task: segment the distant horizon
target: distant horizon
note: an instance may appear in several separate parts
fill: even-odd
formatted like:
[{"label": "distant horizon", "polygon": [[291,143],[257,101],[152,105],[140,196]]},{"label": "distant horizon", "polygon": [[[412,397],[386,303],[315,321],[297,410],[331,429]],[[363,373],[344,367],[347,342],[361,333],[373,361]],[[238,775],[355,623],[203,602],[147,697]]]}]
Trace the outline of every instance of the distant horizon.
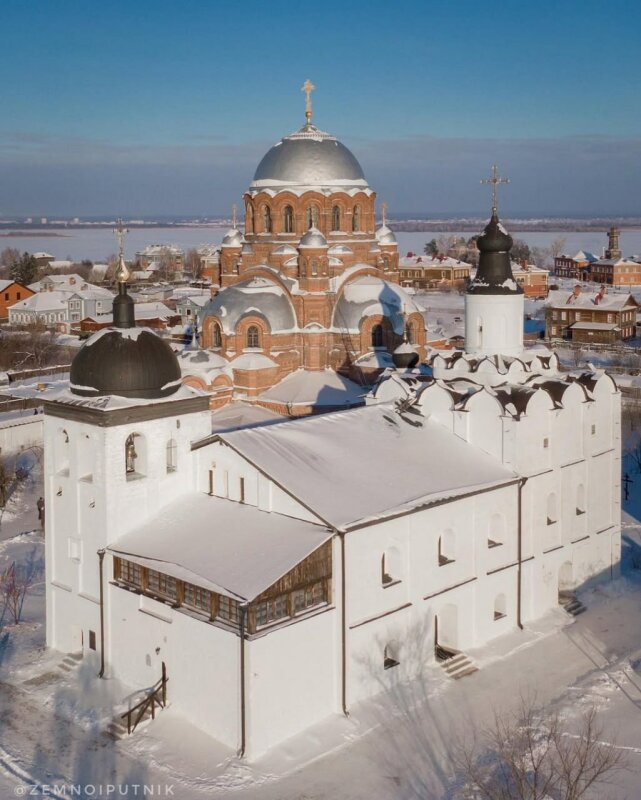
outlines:
[{"label": "distant horizon", "polygon": [[2,63],[3,113],[0,117],[0,214],[7,216],[224,216],[240,201],[262,157],[275,142],[304,124],[305,99],[300,88],[308,77],[313,83],[313,122],[339,139],[357,158],[370,185],[387,204],[391,216],[486,216],[490,206],[490,190],[481,184],[494,163],[511,182],[500,189],[499,206],[507,218],[626,217],[641,214],[641,109],[636,96],[641,77],[636,34],[641,26],[641,5],[621,0],[541,0],[533,5],[500,0],[492,9],[471,0],[453,4],[406,0],[401,11],[380,0],[334,0],[293,10],[289,3],[213,3],[202,0],[113,0],[83,14],[76,0],[35,4],[4,0],[2,14],[5,35]]}]

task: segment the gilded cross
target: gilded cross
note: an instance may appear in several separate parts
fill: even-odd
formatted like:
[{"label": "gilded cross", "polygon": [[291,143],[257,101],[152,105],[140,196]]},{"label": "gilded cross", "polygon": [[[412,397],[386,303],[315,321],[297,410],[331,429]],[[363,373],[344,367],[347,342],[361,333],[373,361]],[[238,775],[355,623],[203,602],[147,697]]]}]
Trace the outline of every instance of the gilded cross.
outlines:
[{"label": "gilded cross", "polygon": [[235,230],[236,227],[237,221],[237,205],[235,202],[232,206],[232,226]]},{"label": "gilded cross", "polygon": [[382,225],[385,226],[386,224],[386,213],[388,206],[387,202],[383,202],[381,203]]},{"label": "gilded cross", "polygon": [[312,107],[311,94],[316,88],[308,78],[300,89],[306,94],[306,110],[305,115],[308,123],[311,123],[312,115]]},{"label": "gilded cross", "polygon": [[492,210],[495,214],[497,210],[497,188],[499,184],[506,184],[510,183],[510,180],[499,176],[496,164],[492,165],[492,173],[490,178],[480,180],[481,184],[488,184],[492,185]]},{"label": "gilded cross", "polygon": [[124,255],[124,236],[130,231],[124,227],[123,222],[120,217],[117,221],[117,226],[113,230],[118,240],[119,248],[119,255]]}]

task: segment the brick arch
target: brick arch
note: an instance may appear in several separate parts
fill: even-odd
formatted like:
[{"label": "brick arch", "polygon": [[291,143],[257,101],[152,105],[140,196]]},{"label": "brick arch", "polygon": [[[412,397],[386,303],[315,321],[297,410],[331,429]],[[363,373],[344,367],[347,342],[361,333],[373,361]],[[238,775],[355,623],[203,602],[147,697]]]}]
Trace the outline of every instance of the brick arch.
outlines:
[{"label": "brick arch", "polygon": [[208,315],[203,319],[201,326],[201,331],[203,347],[207,349],[214,347],[213,341],[214,339],[214,326],[218,324],[221,334],[221,350],[225,351],[226,335],[221,320],[217,317]]},{"label": "brick arch", "polygon": [[425,321],[422,315],[418,312],[412,312],[406,316],[406,325],[412,325],[415,337],[415,341],[411,342],[415,345],[424,345],[426,340],[425,329]]},{"label": "brick arch", "polygon": [[247,336],[249,328],[253,326],[257,327],[259,331],[259,338],[261,350],[269,352],[271,348],[271,329],[267,320],[264,316],[255,312],[250,312],[242,317],[237,323],[235,333],[235,348],[237,353],[242,352],[247,346]]},{"label": "brick arch", "polygon": [[391,323],[389,319],[382,315],[372,315],[363,319],[360,324],[360,337],[361,353],[365,353],[373,350],[372,337],[373,330],[375,326],[380,325],[383,330],[382,346],[389,351],[393,350],[395,343],[395,334]]}]

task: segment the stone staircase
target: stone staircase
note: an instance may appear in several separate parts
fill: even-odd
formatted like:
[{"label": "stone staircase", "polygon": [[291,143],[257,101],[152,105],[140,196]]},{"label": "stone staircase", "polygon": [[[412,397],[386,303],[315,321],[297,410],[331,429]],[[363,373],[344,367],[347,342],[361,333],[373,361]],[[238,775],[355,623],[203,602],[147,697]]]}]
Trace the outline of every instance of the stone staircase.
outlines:
[{"label": "stone staircase", "polygon": [[104,731],[106,735],[116,741],[128,736],[135,731],[138,726],[154,719],[157,712],[167,706],[167,677],[165,664],[163,661],[161,678],[150,688],[142,691],[139,701],[122,713],[118,713],[107,725]]},{"label": "stone staircase", "polygon": [[35,676],[24,681],[23,685],[27,687],[36,687],[52,683],[54,683],[61,678],[61,674],[72,672],[76,668],[77,668],[82,660],[83,656],[82,652],[66,654],[62,660],[49,671]]},{"label": "stone staircase", "polygon": [[478,667],[474,663],[468,656],[461,652],[455,652],[447,650],[441,647],[437,647],[436,655],[441,667],[450,678],[459,679],[478,671]]},{"label": "stone staircase", "polygon": [[559,603],[569,615],[576,617],[587,610],[583,604],[576,596],[573,592],[567,591],[561,591],[559,594]]}]

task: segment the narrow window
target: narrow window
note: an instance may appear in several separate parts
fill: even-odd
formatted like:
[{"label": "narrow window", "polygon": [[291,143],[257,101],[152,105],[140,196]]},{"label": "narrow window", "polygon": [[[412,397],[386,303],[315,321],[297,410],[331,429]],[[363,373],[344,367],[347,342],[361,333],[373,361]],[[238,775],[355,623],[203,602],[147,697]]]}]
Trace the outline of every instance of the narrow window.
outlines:
[{"label": "narrow window", "polygon": [[494,605],[494,620],[496,621],[505,617],[506,615],[506,599],[504,594],[501,594],[496,597]]},{"label": "narrow window", "polygon": [[215,489],[215,465],[213,465],[209,471],[209,494],[210,496],[214,495]]},{"label": "narrow window", "polygon": [[246,212],[247,228],[248,232],[254,233],[254,212],[252,206],[248,205],[246,208]]},{"label": "narrow window", "polygon": [[591,427],[591,434],[594,435],[596,434],[596,424],[592,424]]},{"label": "narrow window", "polygon": [[239,490],[240,502],[243,503],[245,502],[245,479],[246,478],[242,477],[239,480]]},{"label": "narrow window", "polygon": [[545,449],[549,447],[549,439],[548,437],[544,437],[543,442],[543,448]]},{"label": "narrow window", "polygon": [[96,635],[95,631],[90,630],[89,633],[89,649],[95,651],[96,649]]},{"label": "narrow window", "polygon": [[399,665],[399,661],[397,655],[396,649],[394,646],[387,644],[384,649],[384,656],[383,665],[385,670],[395,667]]},{"label": "narrow window", "polygon": [[551,493],[548,497],[547,502],[547,524],[550,525],[557,523],[557,501],[555,493]]},{"label": "narrow window", "polygon": [[318,209],[314,206],[308,207],[306,212],[307,228],[318,227]]},{"label": "narrow window", "polygon": [[371,344],[374,348],[383,346],[383,329],[381,324],[377,324],[372,327],[371,334]]},{"label": "narrow window", "polygon": [[284,207],[283,216],[283,231],[286,233],[292,233],[294,229],[293,214],[293,210],[292,206],[288,205]]},{"label": "narrow window", "polygon": [[385,586],[391,584],[393,581],[393,577],[389,574],[388,570],[388,566],[386,562],[386,554],[383,554],[381,561],[381,575],[382,585]]},{"label": "narrow window", "polygon": [[222,346],[222,342],[221,329],[219,324],[215,323],[212,330],[212,344],[214,348],[219,348]]},{"label": "narrow window", "polygon": [[360,231],[360,215],[361,213],[359,204],[353,207],[352,224],[352,229],[354,233]]},{"label": "narrow window", "polygon": [[341,223],[340,214],[340,209],[338,206],[334,206],[332,210],[332,231],[339,231]]},{"label": "narrow window", "polygon": [[311,262],[311,275],[313,276],[317,276],[318,272],[318,263],[317,259],[312,259]]},{"label": "narrow window", "polygon": [[167,473],[175,472],[177,468],[177,443],[173,438],[168,441],[166,447],[166,469]]},{"label": "narrow window", "polygon": [[405,334],[408,344],[415,344],[415,338],[414,327],[413,323],[408,322],[405,327]]},{"label": "narrow window", "polygon": [[266,233],[270,233],[272,229],[271,216],[270,208],[266,205],[264,205],[262,210],[263,222],[263,231]]},{"label": "narrow window", "polygon": [[453,531],[447,530],[439,537],[438,544],[438,560],[439,566],[443,566],[455,561],[455,536]]},{"label": "narrow window", "polygon": [[247,348],[260,348],[260,336],[258,327],[253,325],[248,328],[247,333]]},{"label": "narrow window", "polygon": [[127,475],[136,473],[136,463],[138,456],[136,449],[135,442],[136,434],[132,434],[126,439],[125,449],[126,471]]}]

